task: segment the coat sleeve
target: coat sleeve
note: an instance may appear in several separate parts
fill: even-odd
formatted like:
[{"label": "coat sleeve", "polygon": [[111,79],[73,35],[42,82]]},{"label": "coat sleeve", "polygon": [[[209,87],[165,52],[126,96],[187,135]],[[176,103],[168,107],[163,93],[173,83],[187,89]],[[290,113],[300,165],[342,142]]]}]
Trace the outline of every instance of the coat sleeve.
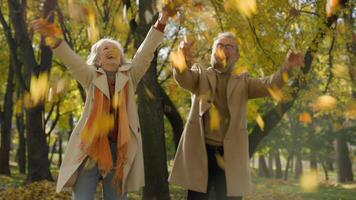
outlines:
[{"label": "coat sleeve", "polygon": [[160,31],[154,28],[151,28],[147,35],[145,39],[138,49],[132,60],[132,68],[130,71],[131,76],[134,86],[136,87],[140,80],[143,76],[149,67],[152,60],[154,56],[154,53],[159,45],[163,39],[164,35],[163,32]]},{"label": "coat sleeve", "polygon": [[283,87],[285,83],[283,79],[283,74],[287,72],[289,76],[291,74],[289,69],[289,71],[286,70],[282,67],[272,75],[261,78],[250,78],[247,76],[248,93],[248,97],[249,99],[258,98],[269,96],[270,96],[270,94],[267,88],[275,88],[275,87],[279,88]]},{"label": "coat sleeve", "polygon": [[85,88],[87,88],[94,77],[94,71],[92,67],[86,64],[86,62],[70,48],[68,44],[64,41],[62,41],[60,45],[54,49],[53,50],[55,57],[56,57],[61,61],[62,61],[72,74],[75,79]]},{"label": "coat sleeve", "polygon": [[178,69],[174,68],[173,69],[173,74],[174,78],[180,87],[181,87],[189,91],[194,94],[196,94],[199,87],[200,71],[201,70],[199,66],[196,64],[191,67],[192,68],[187,68],[184,70],[180,72]]}]

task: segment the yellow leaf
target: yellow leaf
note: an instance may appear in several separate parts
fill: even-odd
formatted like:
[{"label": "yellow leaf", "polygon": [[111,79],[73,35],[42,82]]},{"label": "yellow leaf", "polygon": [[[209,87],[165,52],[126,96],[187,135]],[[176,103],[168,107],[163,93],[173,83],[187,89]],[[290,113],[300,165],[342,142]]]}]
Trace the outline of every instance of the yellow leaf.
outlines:
[{"label": "yellow leaf", "polygon": [[327,16],[329,17],[336,13],[339,9],[339,0],[327,0],[326,9]]},{"label": "yellow leaf", "polygon": [[236,75],[240,75],[244,73],[247,73],[248,71],[248,67],[242,66],[238,66],[237,68],[236,66],[232,72],[232,74]]},{"label": "yellow leaf", "polygon": [[219,153],[215,153],[215,157],[217,162],[217,165],[223,170],[225,170],[225,162],[223,156],[222,157]]},{"label": "yellow leaf", "polygon": [[214,131],[215,130],[219,130],[220,126],[220,118],[219,113],[217,109],[214,105],[212,105],[209,111],[210,117],[210,130]]},{"label": "yellow leaf", "polygon": [[356,119],[356,100],[354,100],[346,104],[345,111],[346,109],[345,114],[345,118],[350,119]]},{"label": "yellow leaf", "polygon": [[337,77],[341,78],[345,78],[349,76],[348,69],[346,66],[339,64],[335,64],[334,66],[333,64],[332,71],[334,76]]},{"label": "yellow leaf", "polygon": [[308,112],[304,112],[300,114],[299,117],[299,121],[305,124],[308,124],[312,122],[312,119],[309,113]]},{"label": "yellow leaf", "polygon": [[253,14],[257,13],[256,2],[255,0],[236,0],[237,5],[238,9],[239,10],[241,14],[247,17],[251,17]]},{"label": "yellow leaf", "polygon": [[31,98],[33,105],[37,105],[39,103],[44,100],[47,95],[48,90],[49,86],[47,73],[42,73],[42,75],[41,73],[37,79],[35,76],[31,76],[30,91]]},{"label": "yellow leaf", "polygon": [[337,101],[336,100],[334,97],[327,95],[322,95],[324,96],[319,96],[314,102],[312,105],[313,110],[316,111],[323,110],[327,110],[331,109],[335,106]]},{"label": "yellow leaf", "polygon": [[275,101],[280,102],[283,98],[283,94],[281,90],[277,87],[267,87],[267,89],[271,96]]},{"label": "yellow leaf", "polygon": [[289,77],[287,72],[283,72],[282,74],[282,78],[285,83],[288,82]]},{"label": "yellow leaf", "polygon": [[120,102],[120,97],[119,93],[115,93],[112,100],[112,104],[113,108],[117,109],[120,105],[121,101]]},{"label": "yellow leaf", "polygon": [[318,189],[319,183],[319,179],[317,171],[313,170],[312,171],[305,173],[301,176],[300,183],[301,187],[304,192],[314,192]]},{"label": "yellow leaf", "polygon": [[256,118],[257,119],[255,119],[258,125],[263,132],[264,129],[264,122],[262,118],[258,113]]},{"label": "yellow leaf", "polygon": [[151,99],[155,99],[155,97],[151,91],[145,86],[145,91],[149,98]]},{"label": "yellow leaf", "polygon": [[99,31],[96,25],[96,21],[95,14],[92,10],[89,10],[88,17],[89,26],[87,30],[88,32],[89,41],[93,44],[94,43],[98,40],[99,35]]},{"label": "yellow leaf", "polygon": [[170,56],[170,60],[172,64],[173,67],[177,69],[181,72],[182,72],[187,68],[187,64],[186,63],[184,54],[182,50],[180,49],[179,48],[177,52],[172,52]]},{"label": "yellow leaf", "polygon": [[56,94],[59,94],[65,91],[67,84],[67,80],[64,78],[63,78],[59,80],[56,85]]},{"label": "yellow leaf", "polygon": [[218,61],[222,62],[224,68],[225,67],[226,67],[227,62],[226,61],[226,56],[224,52],[221,48],[216,48],[215,57]]}]

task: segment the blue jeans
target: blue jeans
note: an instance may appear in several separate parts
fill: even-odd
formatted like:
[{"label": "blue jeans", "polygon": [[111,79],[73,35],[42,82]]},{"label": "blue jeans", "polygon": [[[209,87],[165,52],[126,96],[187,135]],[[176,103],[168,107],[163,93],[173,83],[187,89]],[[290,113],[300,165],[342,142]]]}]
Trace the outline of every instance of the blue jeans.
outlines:
[{"label": "blue jeans", "polygon": [[[84,168],[85,160],[79,168],[79,174],[76,183],[73,188],[72,197],[73,200],[94,200],[94,195],[96,191],[96,187],[99,181],[101,175],[96,164],[88,169]],[[102,179],[103,191],[102,196],[104,200],[127,200],[126,193],[121,196],[117,193],[117,188],[112,185],[112,180],[114,173],[113,169]],[[116,152],[117,150],[116,143],[111,143],[110,146],[113,160],[114,164],[116,160]]]}]

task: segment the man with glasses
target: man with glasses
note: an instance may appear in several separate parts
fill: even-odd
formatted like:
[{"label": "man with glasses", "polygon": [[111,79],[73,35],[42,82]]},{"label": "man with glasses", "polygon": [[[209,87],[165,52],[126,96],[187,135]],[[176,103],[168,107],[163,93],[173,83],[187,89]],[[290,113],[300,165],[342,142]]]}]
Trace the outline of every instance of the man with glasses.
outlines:
[{"label": "man with glasses", "polygon": [[220,33],[214,41],[211,56],[211,67],[206,69],[199,64],[192,65],[192,45],[187,42],[181,42],[180,49],[184,54],[188,67],[184,69],[173,66],[174,77],[179,85],[192,93],[192,106],[177,151],[170,179],[171,183],[176,184],[188,189],[187,200],[199,200],[210,199],[211,192],[215,190],[215,199],[220,200],[228,199],[233,200],[241,200],[244,195],[251,193],[251,181],[249,163],[248,138],[246,114],[248,99],[264,97],[269,95],[268,88],[283,87],[283,73],[288,73],[292,67],[302,66],[304,62],[303,54],[296,52],[288,53],[284,65],[276,72],[270,76],[262,78],[250,78],[247,73],[239,74],[233,73],[240,54],[235,36],[231,33],[226,33]]}]

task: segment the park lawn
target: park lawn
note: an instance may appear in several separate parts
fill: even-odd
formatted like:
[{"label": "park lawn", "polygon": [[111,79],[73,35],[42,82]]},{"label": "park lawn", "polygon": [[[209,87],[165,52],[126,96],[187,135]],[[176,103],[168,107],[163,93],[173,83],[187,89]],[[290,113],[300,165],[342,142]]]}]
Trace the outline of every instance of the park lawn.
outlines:
[{"label": "park lawn", "polygon": [[[299,183],[300,182],[294,179],[286,181],[282,180],[270,179],[253,176],[254,188],[253,194],[245,197],[244,200],[321,200],[349,200],[356,199],[356,182],[345,184],[341,184],[321,183],[318,189],[314,192],[307,193],[302,191]],[[17,173],[17,169],[14,167],[12,177],[0,176],[0,199],[9,200],[15,199],[18,200],[22,199],[26,200],[39,199],[39,200],[44,199],[62,200],[71,199],[71,194],[70,189],[55,195],[55,183],[53,182],[45,181],[24,185],[25,176]],[[171,200],[185,199],[186,193],[182,188],[170,185]],[[141,199],[141,192],[130,193],[127,199]],[[97,199],[101,199],[100,194],[101,188],[99,184],[96,195]],[[52,173],[55,178],[58,172],[57,170],[53,170]]]}]

